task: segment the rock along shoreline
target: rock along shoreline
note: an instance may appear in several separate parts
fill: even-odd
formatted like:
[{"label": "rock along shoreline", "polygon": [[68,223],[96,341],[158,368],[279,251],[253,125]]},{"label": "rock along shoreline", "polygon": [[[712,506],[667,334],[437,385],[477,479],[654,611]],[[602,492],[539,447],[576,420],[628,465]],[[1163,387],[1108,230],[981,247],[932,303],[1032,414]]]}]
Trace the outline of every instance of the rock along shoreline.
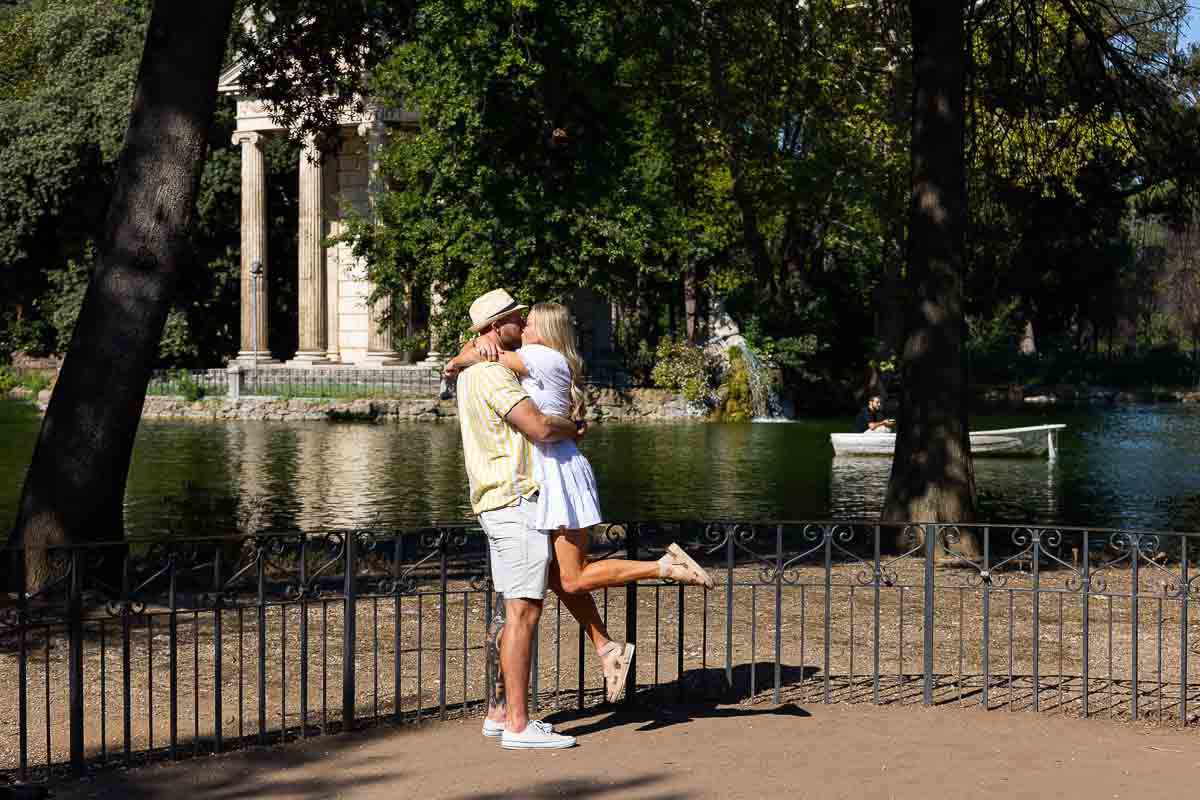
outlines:
[{"label": "rock along shoreline", "polygon": [[[142,414],[144,419],[186,419],[215,422],[245,420],[298,421],[440,422],[457,420],[456,400],[442,400],[435,397],[334,399],[257,396],[245,396],[235,400],[218,396],[192,400],[177,396],[146,396]],[[587,418],[595,422],[660,422],[703,421],[703,412],[672,393],[654,389],[634,389],[624,390],[603,388],[590,391]],[[29,393],[15,390],[9,393],[10,398],[35,402],[43,412],[49,402],[50,390],[43,390],[36,399]]]},{"label": "rock along shoreline", "polygon": [[[456,401],[431,397],[332,399],[259,396],[244,396],[235,400],[219,396],[193,400],[177,396],[147,396],[142,415],[146,419],[186,419],[215,422],[244,420],[297,421],[437,422],[457,420]],[[1164,403],[1200,404],[1200,391],[1159,389],[1134,391],[1082,386],[1031,387],[1013,386],[980,386],[973,389],[974,401],[985,405],[1005,407],[1086,406]],[[705,422],[707,411],[666,390],[594,388],[589,391],[587,417],[592,422]],[[19,386],[8,393],[8,398],[32,402],[44,412],[51,392],[45,389],[36,396]],[[829,409],[826,413],[837,413],[843,409]]]}]

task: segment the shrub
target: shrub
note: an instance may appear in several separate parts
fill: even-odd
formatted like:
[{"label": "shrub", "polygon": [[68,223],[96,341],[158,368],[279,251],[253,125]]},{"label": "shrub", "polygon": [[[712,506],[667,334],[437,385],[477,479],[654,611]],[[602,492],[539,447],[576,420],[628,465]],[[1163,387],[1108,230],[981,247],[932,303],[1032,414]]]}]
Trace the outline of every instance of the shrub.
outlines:
[{"label": "shrub", "polygon": [[713,381],[717,373],[718,365],[715,359],[700,348],[679,340],[665,338],[660,341],[655,354],[655,362],[651,372],[651,379],[656,387],[681,394],[688,402],[695,403],[709,402]]},{"label": "shrub", "polygon": [[186,400],[190,402],[194,402],[204,397],[206,393],[205,388],[194,378],[190,372],[185,369],[179,369],[174,374],[174,383],[180,395]]},{"label": "shrub", "polygon": [[39,372],[33,372],[25,375],[20,379],[20,384],[33,393],[35,396],[45,389],[50,387],[51,383],[51,379],[44,374]]},{"label": "shrub", "polygon": [[0,394],[5,394],[16,387],[22,387],[28,390],[35,396],[44,389],[48,388],[51,384],[51,379],[41,372],[27,372],[7,367],[0,367]]}]

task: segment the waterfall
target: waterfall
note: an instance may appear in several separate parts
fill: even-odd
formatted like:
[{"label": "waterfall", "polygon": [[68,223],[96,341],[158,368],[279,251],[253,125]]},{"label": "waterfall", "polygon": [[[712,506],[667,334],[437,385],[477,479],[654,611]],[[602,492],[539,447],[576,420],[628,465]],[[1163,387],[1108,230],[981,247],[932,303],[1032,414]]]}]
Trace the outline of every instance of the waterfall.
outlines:
[{"label": "waterfall", "polygon": [[783,418],[782,404],[777,391],[770,380],[766,366],[756,352],[747,344],[743,344],[742,349],[751,391],[753,410],[752,421],[775,421]]},{"label": "waterfall", "polygon": [[713,302],[712,311],[711,336],[704,346],[709,352],[719,354],[728,364],[730,347],[738,347],[743,355],[751,392],[752,408],[751,422],[776,422],[787,421],[783,404],[776,389],[769,378],[768,367],[749,345],[736,323],[725,309],[723,303],[718,300]]}]

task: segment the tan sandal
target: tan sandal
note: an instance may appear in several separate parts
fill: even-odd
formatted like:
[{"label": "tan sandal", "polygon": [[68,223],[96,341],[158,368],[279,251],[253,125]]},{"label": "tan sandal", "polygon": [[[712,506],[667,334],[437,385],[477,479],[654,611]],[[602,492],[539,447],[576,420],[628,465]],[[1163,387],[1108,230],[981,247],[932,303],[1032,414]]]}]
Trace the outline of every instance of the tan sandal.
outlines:
[{"label": "tan sandal", "polygon": [[705,570],[690,556],[679,547],[677,543],[671,543],[667,549],[667,555],[660,559],[660,577],[669,582],[691,585],[701,585],[709,589],[714,588],[715,582],[709,573]]},{"label": "tan sandal", "polygon": [[[615,642],[611,642],[605,648],[604,652],[600,654],[604,673],[607,702],[614,703],[618,701],[626,685],[628,673],[632,663],[635,645],[627,642],[623,646]],[[611,660],[607,657],[615,652],[617,657]]]}]

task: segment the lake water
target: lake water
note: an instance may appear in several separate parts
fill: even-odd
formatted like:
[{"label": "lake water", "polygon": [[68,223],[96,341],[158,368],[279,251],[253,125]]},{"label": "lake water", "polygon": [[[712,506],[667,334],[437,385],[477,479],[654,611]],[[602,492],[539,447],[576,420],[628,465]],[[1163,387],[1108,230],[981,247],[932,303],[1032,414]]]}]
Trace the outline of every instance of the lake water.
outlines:
[{"label": "lake water", "polygon": [[[126,524],[131,533],[146,535],[164,531],[223,533],[265,525],[298,528],[412,524],[466,519],[469,515],[458,428],[455,424],[407,424],[145,421],[139,432],[126,497]],[[606,514],[611,519],[735,518],[739,520],[869,518],[879,514],[891,459],[833,457],[827,434],[849,429],[850,418],[733,425],[678,424],[593,426],[582,446],[596,470]],[[988,414],[971,417],[974,430],[1063,421],[1059,459],[976,459],[982,519],[994,521],[1200,531],[1200,407],[1163,405],[1094,409],[1052,409],[1021,415]],[[0,520],[10,525],[41,420],[32,406],[0,400]]]}]

